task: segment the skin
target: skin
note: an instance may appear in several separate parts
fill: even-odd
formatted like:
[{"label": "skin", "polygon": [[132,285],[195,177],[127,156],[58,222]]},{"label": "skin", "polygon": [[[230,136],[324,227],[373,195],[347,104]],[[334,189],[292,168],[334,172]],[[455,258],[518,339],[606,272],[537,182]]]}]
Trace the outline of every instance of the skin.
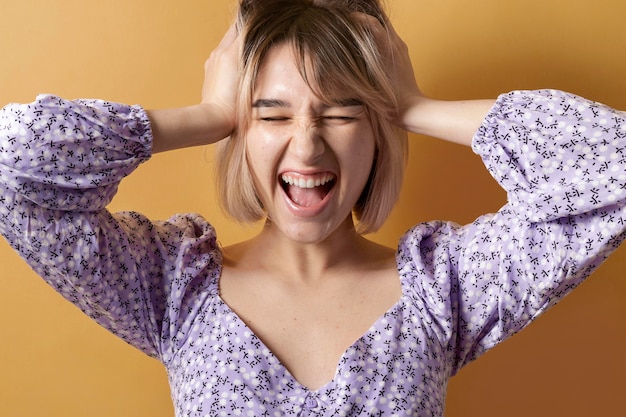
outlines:
[{"label": "skin", "polygon": [[[225,261],[220,286],[222,297],[254,331],[299,381],[307,387],[317,389],[332,380],[341,355],[388,309],[399,299],[401,292],[393,251],[368,241],[354,231],[351,212],[368,179],[374,156],[374,137],[364,106],[326,106],[318,100],[299,75],[289,46],[281,45],[270,50],[257,78],[255,102],[262,104],[253,110],[253,120],[247,135],[247,147],[252,172],[261,199],[270,219],[256,239],[224,249]],[[317,177],[331,173],[335,177],[333,189],[319,208],[300,210],[283,189],[280,178],[283,173],[296,177]]]},{"label": "skin", "polygon": [[[263,233],[271,234],[270,241],[284,236],[297,242],[310,243],[322,242],[331,235],[337,233],[352,232],[351,212],[369,177],[374,157],[375,147],[374,136],[364,105],[340,105],[328,106],[318,100],[300,76],[289,46],[282,44],[271,49],[261,67],[256,84],[251,126],[247,134],[247,154],[257,191],[270,220]],[[281,175],[303,180],[333,177],[334,186],[320,208],[302,207],[290,199],[281,185]]]},{"label": "skin", "polygon": [[[224,249],[224,264],[219,286],[222,298],[256,334],[301,384],[312,389],[321,388],[332,380],[342,354],[402,296],[394,256],[395,250],[378,245],[356,234],[350,213],[369,175],[374,152],[372,132],[362,106],[326,106],[318,101],[300,77],[288,47],[276,46],[266,57],[256,83],[255,105],[247,138],[248,156],[259,196],[268,212],[268,219],[261,233],[252,239]],[[234,129],[237,85],[237,61],[240,39],[232,26],[206,62],[202,103],[184,108],[150,111],[155,152],[213,143],[227,136]],[[375,19],[360,16],[370,22],[393,66],[390,71],[401,95],[396,123],[409,131],[468,145],[488,110],[494,100],[457,101],[445,102],[424,97],[418,88],[406,45],[392,29],[389,37]],[[336,182],[326,201],[316,209],[302,209],[293,204],[283,190],[280,179],[284,172],[294,177],[331,174]]]},{"label": "skin", "polygon": [[[153,133],[153,152],[156,153],[194,146],[201,146],[216,142],[228,136],[235,126],[235,111],[238,81],[237,74],[240,39],[233,24],[226,33],[218,46],[210,55],[205,64],[205,78],[203,86],[201,103],[181,108],[160,109],[148,111],[151,120]],[[371,22],[372,30],[377,33],[381,44],[388,45],[386,49],[387,61],[395,64],[389,71],[398,86],[400,107],[396,122],[405,129],[411,132],[469,146],[473,136],[486,114],[494,103],[494,99],[476,100],[442,101],[425,97],[420,91],[416,82],[407,46],[391,26],[388,36],[375,18],[363,17]]]}]

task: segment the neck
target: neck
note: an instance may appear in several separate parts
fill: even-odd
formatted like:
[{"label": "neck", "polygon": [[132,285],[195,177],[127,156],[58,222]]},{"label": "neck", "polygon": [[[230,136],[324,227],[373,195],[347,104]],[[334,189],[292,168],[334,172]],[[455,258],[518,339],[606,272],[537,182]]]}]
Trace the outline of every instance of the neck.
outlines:
[{"label": "neck", "polygon": [[335,276],[343,271],[354,271],[367,257],[371,257],[373,243],[364,238],[356,232],[350,217],[343,225],[322,241],[310,243],[304,243],[292,240],[283,234],[268,221],[259,235],[246,243],[238,257],[242,262],[262,270],[270,271],[277,276],[282,276],[290,280],[314,282],[329,276]]}]

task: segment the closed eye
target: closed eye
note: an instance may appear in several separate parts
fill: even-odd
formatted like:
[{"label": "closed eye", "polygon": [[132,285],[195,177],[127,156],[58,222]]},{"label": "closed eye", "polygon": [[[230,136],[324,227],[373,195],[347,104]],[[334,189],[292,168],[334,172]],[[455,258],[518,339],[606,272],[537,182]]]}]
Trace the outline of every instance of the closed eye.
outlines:
[{"label": "closed eye", "polygon": [[264,122],[280,122],[289,120],[289,118],[287,117],[262,117],[258,119]]},{"label": "closed eye", "polygon": [[321,118],[321,122],[326,124],[335,125],[341,125],[348,124],[353,122],[358,119],[356,117],[348,116],[332,115],[328,115],[330,116],[324,116]]},{"label": "closed eye", "polygon": [[356,119],[354,117],[346,116],[326,116],[323,118],[330,120],[352,120]]}]

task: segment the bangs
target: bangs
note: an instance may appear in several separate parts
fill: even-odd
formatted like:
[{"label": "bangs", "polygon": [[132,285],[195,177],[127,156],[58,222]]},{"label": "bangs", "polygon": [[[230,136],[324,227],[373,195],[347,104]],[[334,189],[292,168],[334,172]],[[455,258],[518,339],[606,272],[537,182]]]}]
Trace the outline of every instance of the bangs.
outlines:
[{"label": "bangs", "polygon": [[337,16],[338,12],[320,8],[311,8],[293,23],[285,39],[292,47],[297,67],[304,81],[314,94],[323,102],[330,105],[344,102],[346,99],[367,102],[383,99],[375,77],[368,62],[380,62],[376,48],[371,48],[373,41],[371,33],[348,16]]},{"label": "bangs", "polygon": [[292,50],[296,66],[303,80],[321,102],[330,106],[349,103],[364,105],[375,137],[376,153],[370,177],[353,211],[358,222],[357,233],[368,233],[377,230],[388,216],[399,195],[407,152],[407,134],[394,124],[398,108],[396,90],[389,77],[388,63],[383,59],[371,28],[358,14],[366,14],[376,18],[386,31],[388,19],[377,0],[241,0],[237,23],[238,29],[243,35],[240,68],[241,73],[237,111],[237,125],[231,136],[218,144],[217,167],[217,179],[220,202],[226,213],[236,220],[246,223],[262,219],[265,213],[257,195],[248,165],[245,142],[252,111],[252,100],[260,67],[269,50],[278,45],[288,45]]}]

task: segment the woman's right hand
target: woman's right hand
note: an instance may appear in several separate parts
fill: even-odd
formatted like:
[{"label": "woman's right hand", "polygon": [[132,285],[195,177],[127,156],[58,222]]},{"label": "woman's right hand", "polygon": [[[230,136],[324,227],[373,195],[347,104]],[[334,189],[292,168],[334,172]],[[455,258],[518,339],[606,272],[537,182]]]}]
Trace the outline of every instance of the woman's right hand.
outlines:
[{"label": "woman's right hand", "polygon": [[224,129],[231,133],[235,126],[237,98],[239,85],[239,61],[240,45],[239,38],[234,22],[225,34],[218,46],[210,55],[204,64],[205,76],[202,91],[202,104],[210,105],[215,110],[219,111],[223,116]]},{"label": "woman's right hand", "polygon": [[188,147],[205,145],[216,142],[230,135],[236,127],[236,111],[239,82],[239,38],[234,23],[226,33],[220,43],[205,62],[205,76],[202,91],[202,98],[201,103],[187,107],[148,111],[153,137],[153,153],[166,151]]}]

